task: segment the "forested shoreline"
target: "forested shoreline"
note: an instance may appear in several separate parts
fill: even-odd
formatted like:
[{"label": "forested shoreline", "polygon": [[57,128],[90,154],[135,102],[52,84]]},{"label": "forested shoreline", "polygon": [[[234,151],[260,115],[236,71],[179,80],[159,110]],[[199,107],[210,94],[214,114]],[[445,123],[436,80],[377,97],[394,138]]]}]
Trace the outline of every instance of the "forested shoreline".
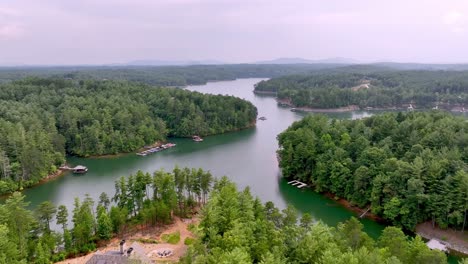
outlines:
[{"label": "forested shoreline", "polygon": [[318,192],[330,192],[338,197],[343,198],[362,208],[370,206],[372,212],[393,224],[412,231],[417,224],[428,220],[442,228],[449,227],[464,231],[467,227],[468,197],[468,134],[468,123],[465,118],[438,111],[431,112],[388,113],[357,120],[330,120],[320,115],[308,116],[292,125],[278,136],[280,148],[278,152],[283,176],[288,179],[296,179],[312,184]]},{"label": "forested shoreline", "polygon": [[[43,202],[33,211],[27,209],[29,203],[25,201],[25,196],[18,192],[9,197],[4,204],[0,204],[0,243],[2,250],[0,254],[0,263],[11,264],[27,263],[46,264],[95,251],[98,242],[107,242],[115,236],[122,237],[133,228],[138,225],[151,226],[163,226],[172,222],[173,216],[190,217],[196,207],[201,206],[207,201],[214,179],[210,172],[199,169],[181,168],[175,167],[171,173],[163,170],[156,171],[151,174],[140,171],[133,175],[119,178],[115,183],[115,192],[113,196],[103,192],[97,202],[88,194],[84,197],[75,197],[73,209],[62,205],[57,206],[48,201]],[[53,223],[60,227],[60,231],[50,228]]]},{"label": "forested shoreline", "polygon": [[[106,193],[102,193],[97,202],[88,195],[81,199],[77,197],[72,210],[62,205],[57,206],[47,201],[42,203],[33,212],[27,209],[28,204],[20,193],[14,193],[4,204],[0,205],[0,239],[2,247],[0,254],[0,263],[28,263],[45,264],[88,253],[95,251],[97,243],[104,244],[114,237],[120,238],[137,225],[152,226],[163,226],[173,222],[173,215],[181,217],[191,217],[195,208],[202,207],[199,211],[201,220],[199,226],[193,226],[197,238],[192,241],[187,253],[180,261],[184,263],[360,263],[378,264],[383,263],[438,264],[447,262],[447,258],[443,252],[430,250],[419,236],[410,239],[397,227],[386,227],[379,239],[375,241],[362,231],[362,224],[354,218],[339,224],[335,229],[320,222],[315,223],[309,214],[305,214],[299,219],[297,212],[291,205],[281,211],[271,202],[262,203],[259,199],[254,197],[247,188],[240,192],[235,185],[225,176],[215,179],[210,172],[200,169],[180,168],[176,167],[172,172],[156,171],[152,174],[139,171],[134,175],[122,177],[115,182],[115,193],[112,197]],[[55,221],[61,231],[54,230],[50,227]],[[69,226],[70,218],[73,225]]]},{"label": "forested shoreline", "polygon": [[254,126],[258,110],[250,102],[230,96],[208,95],[175,88],[162,88],[123,81],[105,81],[28,78],[23,80],[0,85],[0,171],[0,194],[7,193],[32,185],[57,170],[58,166],[64,163],[66,155],[86,156],[114,154],[133,151],[146,145],[165,140],[168,137],[190,137],[194,135],[205,136],[233,131]]},{"label": "forested shoreline", "polygon": [[357,106],[362,109],[369,108],[406,108],[411,104],[414,108],[430,109],[435,107],[448,110],[468,108],[468,71],[417,71],[413,70],[401,71],[381,71],[377,69],[367,72],[362,72],[350,67],[349,70],[339,72],[331,70],[306,74],[283,76],[258,83],[255,87],[256,92],[271,92],[277,94],[278,99],[289,101],[293,107],[325,108],[336,108],[352,106]]},{"label": "forested shoreline", "polygon": [[400,228],[392,227],[385,227],[379,239],[375,241],[362,231],[362,225],[355,217],[349,220],[339,224],[336,228],[328,226],[319,221],[315,222],[309,214],[304,214],[299,218],[296,210],[291,205],[281,211],[271,202],[263,203],[251,194],[249,188],[239,191],[234,183],[224,177],[215,183],[208,204],[201,210],[201,221],[198,228],[199,239],[190,247],[186,256],[182,259],[181,263],[280,263],[318,263],[322,264],[349,263],[387,264],[392,263],[436,264],[447,263],[447,257],[441,251],[428,249],[421,237],[410,238],[405,235]]}]

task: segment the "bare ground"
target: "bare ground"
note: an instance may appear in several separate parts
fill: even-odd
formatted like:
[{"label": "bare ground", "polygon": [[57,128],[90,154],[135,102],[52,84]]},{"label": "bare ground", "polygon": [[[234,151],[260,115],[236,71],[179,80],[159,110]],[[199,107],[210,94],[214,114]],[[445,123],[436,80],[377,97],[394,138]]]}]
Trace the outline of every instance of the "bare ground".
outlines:
[{"label": "bare ground", "polygon": [[416,229],[416,233],[423,237],[427,239],[431,239],[434,238],[446,242],[448,248],[450,249],[468,256],[468,231],[463,232],[450,229],[442,229],[438,227],[433,228],[432,223],[429,221],[417,225]]},{"label": "bare ground", "polygon": [[[161,228],[141,229],[132,234],[126,236],[127,238],[127,243],[131,244],[141,238],[150,239],[155,239],[161,242],[161,235],[172,233],[179,231],[180,233],[180,240],[177,244],[161,243],[156,244],[150,243],[140,243],[140,246],[144,249],[147,256],[156,263],[161,262],[177,262],[180,257],[184,256],[188,247],[183,243],[187,237],[195,237],[188,229],[188,225],[191,223],[195,223],[199,220],[196,218],[189,220],[183,220],[177,217],[174,217],[174,223]],[[79,257],[58,262],[58,264],[82,264],[89,260],[95,252]],[[106,245],[99,248],[99,251],[104,252],[112,250],[119,250],[119,246],[120,238],[114,238]],[[171,249],[174,255],[163,258],[158,257],[156,252],[162,249]]]}]

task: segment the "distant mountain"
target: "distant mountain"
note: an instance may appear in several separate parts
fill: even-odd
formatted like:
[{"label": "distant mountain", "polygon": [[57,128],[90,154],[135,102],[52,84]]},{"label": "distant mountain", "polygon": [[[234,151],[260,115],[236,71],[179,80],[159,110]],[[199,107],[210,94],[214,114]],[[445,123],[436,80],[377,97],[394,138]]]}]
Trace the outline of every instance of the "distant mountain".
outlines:
[{"label": "distant mountain", "polygon": [[136,61],[131,61],[125,64],[126,65],[139,66],[177,66],[198,65],[211,65],[230,64],[225,62],[215,60],[211,60],[189,61],[179,61],[159,60],[134,60]]},{"label": "distant mountain", "polygon": [[468,64],[435,64],[413,63],[408,63],[388,62],[376,62],[378,63],[373,63],[369,65],[375,65],[380,66],[387,67],[400,70],[448,70],[457,71],[468,70]]},{"label": "distant mountain", "polygon": [[356,60],[347,58],[342,58],[338,57],[336,58],[332,58],[317,60],[312,60],[300,58],[280,58],[272,60],[266,61],[260,61],[252,63],[254,64],[355,64],[360,63]]}]

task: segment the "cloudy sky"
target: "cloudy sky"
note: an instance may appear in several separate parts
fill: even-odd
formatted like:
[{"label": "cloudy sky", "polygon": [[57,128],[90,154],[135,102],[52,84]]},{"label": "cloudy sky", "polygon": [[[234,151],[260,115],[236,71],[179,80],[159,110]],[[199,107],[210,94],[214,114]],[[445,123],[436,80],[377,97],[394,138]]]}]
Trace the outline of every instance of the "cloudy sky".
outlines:
[{"label": "cloudy sky", "polygon": [[334,57],[344,57],[367,61],[431,62],[439,63],[468,62],[468,0],[462,0],[238,0],[16,0],[0,0],[0,64],[96,64],[119,63],[135,60],[216,60],[231,62],[249,62],[284,57],[300,57],[310,59],[320,59]]}]

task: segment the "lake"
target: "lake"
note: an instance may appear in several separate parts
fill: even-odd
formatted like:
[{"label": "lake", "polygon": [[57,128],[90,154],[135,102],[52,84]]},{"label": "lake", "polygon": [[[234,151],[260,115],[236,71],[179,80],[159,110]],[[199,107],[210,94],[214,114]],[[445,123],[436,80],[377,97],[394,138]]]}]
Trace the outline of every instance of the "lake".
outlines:
[{"label": "lake", "polygon": [[[292,112],[289,108],[277,106],[276,99],[270,96],[258,95],[253,94],[254,84],[263,79],[240,79],[231,81],[214,82],[199,86],[190,86],[185,89],[206,93],[231,95],[251,101],[258,109],[258,117],[265,116],[265,121],[258,120],[256,127],[242,131],[207,137],[204,141],[198,143],[188,139],[169,139],[178,145],[168,150],[143,157],[132,154],[109,158],[83,158],[69,157],[68,162],[72,165],[86,165],[90,172],[80,175],[68,174],[57,179],[24,191],[28,199],[33,207],[46,200],[50,200],[57,205],[65,204],[71,212],[75,196],[82,198],[88,193],[97,200],[101,192],[107,192],[111,198],[114,194],[114,181],[121,176],[126,176],[139,170],[151,172],[161,169],[172,170],[176,164],[182,167],[194,167],[209,170],[216,176],[226,175],[242,188],[250,186],[252,194],[260,197],[264,202],[273,201],[278,207],[283,208],[288,204],[292,204],[302,213],[310,213],[316,220],[320,220],[329,225],[335,226],[338,222],[346,220],[355,214],[332,200],[310,190],[301,190],[288,184],[281,178],[276,156],[277,144],[276,136],[285,129],[293,122],[301,119],[306,114],[298,112]],[[375,238],[379,235],[384,226],[367,219],[362,219],[366,232]],[[329,113],[331,117],[352,119],[370,116],[369,112],[351,112],[347,113]]]}]

